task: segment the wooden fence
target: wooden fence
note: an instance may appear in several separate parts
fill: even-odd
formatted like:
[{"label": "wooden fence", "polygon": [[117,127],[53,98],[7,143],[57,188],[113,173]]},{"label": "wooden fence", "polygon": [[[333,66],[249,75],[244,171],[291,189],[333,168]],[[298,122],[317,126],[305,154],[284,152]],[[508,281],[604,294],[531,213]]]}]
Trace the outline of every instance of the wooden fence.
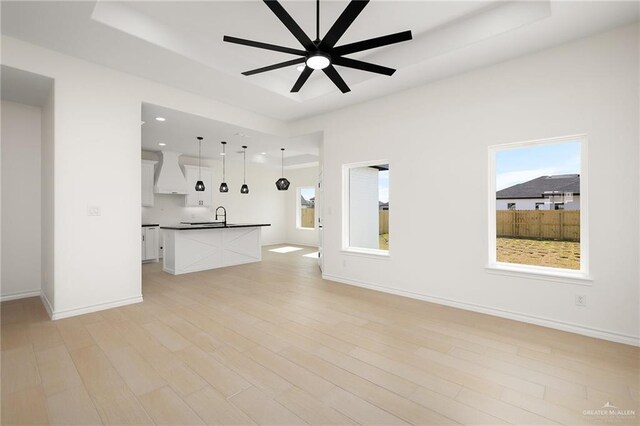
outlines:
[{"label": "wooden fence", "polygon": [[526,238],[548,240],[573,241],[580,241],[580,210],[498,210],[496,213],[496,233],[498,237]]},{"label": "wooden fence", "polygon": [[380,235],[389,233],[389,211],[387,210],[380,210],[379,213],[379,233]]},{"label": "wooden fence", "polygon": [[[301,227],[308,228],[315,228],[315,208],[301,208]],[[389,234],[389,212],[387,209],[386,211],[380,210],[379,213],[379,234]]]},{"label": "wooden fence", "polygon": [[315,226],[315,209],[313,208],[302,208],[301,211],[301,222],[300,226],[306,228],[314,228]]}]

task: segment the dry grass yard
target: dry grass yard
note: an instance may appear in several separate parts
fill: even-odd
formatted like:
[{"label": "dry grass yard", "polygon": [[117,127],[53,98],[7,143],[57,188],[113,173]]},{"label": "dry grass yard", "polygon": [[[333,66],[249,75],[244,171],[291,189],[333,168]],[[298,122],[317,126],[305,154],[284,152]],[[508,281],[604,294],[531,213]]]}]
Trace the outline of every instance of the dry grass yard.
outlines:
[{"label": "dry grass yard", "polygon": [[388,250],[389,248],[389,234],[387,233],[385,234],[380,234],[379,237],[379,249],[384,250]]},{"label": "dry grass yard", "polygon": [[508,238],[497,238],[497,262],[515,263],[540,266],[571,269],[580,269],[580,242],[558,241],[552,241],[525,239]]}]

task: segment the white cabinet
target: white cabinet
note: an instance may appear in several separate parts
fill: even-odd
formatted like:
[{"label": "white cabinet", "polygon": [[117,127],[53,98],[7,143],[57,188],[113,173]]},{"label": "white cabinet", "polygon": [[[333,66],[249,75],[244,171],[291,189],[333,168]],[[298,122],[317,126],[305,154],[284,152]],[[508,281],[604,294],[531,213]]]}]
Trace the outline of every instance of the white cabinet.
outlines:
[{"label": "white cabinet", "polygon": [[[190,207],[210,207],[213,203],[212,197],[213,191],[213,172],[211,169],[202,167],[201,174],[199,168],[196,166],[184,165],[186,179],[188,187],[188,192],[185,198],[185,206]],[[196,182],[199,180],[199,175],[205,186],[205,191],[195,191]]]},{"label": "white cabinet", "polygon": [[141,171],[142,177],[141,182],[142,180],[141,205],[144,206],[154,206],[154,177],[156,161],[142,160]]},{"label": "white cabinet", "polygon": [[159,240],[158,242],[159,234],[159,227],[143,226],[142,229],[141,236],[142,254],[141,252],[143,262],[148,261],[159,261]]}]

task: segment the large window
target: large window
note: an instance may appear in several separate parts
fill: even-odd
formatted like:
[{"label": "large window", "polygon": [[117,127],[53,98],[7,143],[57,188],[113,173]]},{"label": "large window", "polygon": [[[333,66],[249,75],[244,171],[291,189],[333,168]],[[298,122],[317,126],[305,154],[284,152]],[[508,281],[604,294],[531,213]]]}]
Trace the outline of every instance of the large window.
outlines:
[{"label": "large window", "polygon": [[586,141],[584,137],[569,137],[540,141],[494,146],[490,148],[490,255],[489,264],[494,267],[552,274],[587,275],[586,216]]},{"label": "large window", "polygon": [[389,254],[389,164],[385,161],[345,165],[343,171],[344,190],[343,231],[343,250],[375,254]]},{"label": "large window", "polygon": [[297,227],[300,229],[315,229],[315,187],[301,187],[297,189]]}]

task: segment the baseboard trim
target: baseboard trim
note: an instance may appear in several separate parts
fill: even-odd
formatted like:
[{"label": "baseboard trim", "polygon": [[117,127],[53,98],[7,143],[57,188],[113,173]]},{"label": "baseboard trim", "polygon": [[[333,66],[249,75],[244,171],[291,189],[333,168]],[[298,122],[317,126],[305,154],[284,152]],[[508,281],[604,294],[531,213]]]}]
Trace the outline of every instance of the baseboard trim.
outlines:
[{"label": "baseboard trim", "polygon": [[142,295],[139,296],[128,298],[97,304],[79,308],[75,308],[62,311],[55,311],[51,316],[51,320],[56,320],[75,316],[95,312],[127,305],[143,302],[143,298]]},{"label": "baseboard trim", "polygon": [[45,293],[41,291],[40,296],[41,300],[45,308],[50,319],[53,319],[53,308]]},{"label": "baseboard trim", "polygon": [[28,291],[13,293],[0,296],[0,302],[2,302],[21,299],[25,298],[34,297],[40,296],[41,292],[40,290],[32,290]]},{"label": "baseboard trim", "polygon": [[323,273],[322,277],[323,279],[340,283],[411,298],[470,311],[486,314],[564,331],[623,344],[635,346],[640,346],[640,337],[633,336],[609,331],[541,317],[464,302],[458,301],[451,299],[434,296],[429,296],[422,294],[391,288],[379,285]]}]

